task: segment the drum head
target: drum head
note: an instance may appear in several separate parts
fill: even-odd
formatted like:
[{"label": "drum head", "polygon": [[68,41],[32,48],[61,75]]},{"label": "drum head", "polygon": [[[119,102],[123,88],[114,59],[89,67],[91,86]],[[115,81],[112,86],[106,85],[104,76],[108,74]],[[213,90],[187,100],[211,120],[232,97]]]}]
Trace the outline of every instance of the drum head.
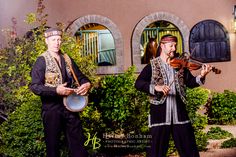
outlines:
[{"label": "drum head", "polygon": [[74,93],[64,98],[64,104],[68,110],[73,111],[71,112],[76,112],[81,111],[85,108],[88,102],[88,97],[86,96],[76,95],[78,94]]}]

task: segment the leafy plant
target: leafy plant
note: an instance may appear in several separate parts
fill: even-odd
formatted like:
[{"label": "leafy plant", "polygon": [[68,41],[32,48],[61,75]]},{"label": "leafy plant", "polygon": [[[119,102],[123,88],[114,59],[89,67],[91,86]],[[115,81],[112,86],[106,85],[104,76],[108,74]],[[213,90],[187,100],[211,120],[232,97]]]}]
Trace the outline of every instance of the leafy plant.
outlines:
[{"label": "leafy plant", "polygon": [[235,124],[236,120],[236,93],[228,90],[226,90],[222,93],[213,93],[212,100],[209,104],[208,107],[208,111],[209,121],[210,123],[219,124]]},{"label": "leafy plant", "polygon": [[194,121],[196,119],[194,119],[196,115],[196,111],[198,111],[199,110],[201,106],[205,105],[209,97],[210,91],[206,89],[201,87],[196,87],[198,88],[194,88],[192,89],[188,88],[186,94],[187,101],[187,105],[186,107],[188,111],[190,119]]},{"label": "leafy plant", "polygon": [[230,132],[223,130],[219,127],[211,127],[209,131],[208,130],[207,135],[208,139],[224,139],[229,137],[233,137],[233,136]]},{"label": "leafy plant", "polygon": [[232,138],[230,139],[225,141],[221,144],[221,148],[229,148],[236,147],[236,138]]},{"label": "leafy plant", "polygon": [[198,110],[204,105],[205,105],[208,99],[210,92],[209,90],[199,87],[191,89],[187,89],[187,97],[187,110],[194,129],[195,136],[197,145],[199,150],[205,150],[207,145],[207,137],[205,132],[203,132],[203,130],[206,126],[208,122],[207,120],[207,116],[205,115],[199,114]]},{"label": "leafy plant", "polygon": [[[148,104],[147,97],[143,94],[137,91],[134,87],[134,83],[136,78],[134,74],[134,67],[130,67],[127,72],[123,74],[115,75],[108,75],[101,78],[100,85],[97,87],[95,87],[91,94],[92,94],[94,104],[99,111],[103,113],[101,116],[105,125],[104,129],[105,132],[124,133],[128,133],[135,130],[139,130],[136,125],[135,121],[139,123],[143,123],[143,119],[144,115],[147,119],[147,108]],[[138,117],[135,115],[139,115]]]},{"label": "leafy plant", "polygon": [[24,103],[19,107],[11,114],[9,116],[8,120],[3,123],[0,128],[0,133],[1,137],[0,144],[1,142],[0,150],[0,154],[6,154],[4,155],[15,157],[15,156],[20,157],[32,156],[39,157],[44,155],[45,150],[45,146],[43,138],[44,137],[43,132],[43,128],[41,118],[41,110],[40,106],[41,102],[39,98],[35,96],[33,96],[28,102]]},{"label": "leafy plant", "polygon": [[147,134],[148,130],[147,118],[148,112],[149,103],[146,94],[142,93],[138,91],[134,88],[134,84],[136,77],[134,73],[135,69],[134,67],[130,67],[125,73],[116,75],[109,75],[102,77],[98,86],[93,89],[90,95],[93,105],[96,109],[100,116],[100,122],[95,128],[98,136],[102,139],[104,134],[111,136],[122,135],[125,137],[128,135],[133,136],[141,134]]}]

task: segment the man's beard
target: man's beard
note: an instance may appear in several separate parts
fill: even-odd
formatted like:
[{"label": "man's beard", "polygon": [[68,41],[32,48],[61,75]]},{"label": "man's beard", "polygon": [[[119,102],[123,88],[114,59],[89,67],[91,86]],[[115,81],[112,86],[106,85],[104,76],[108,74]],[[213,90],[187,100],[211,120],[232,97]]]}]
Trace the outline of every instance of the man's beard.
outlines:
[{"label": "man's beard", "polygon": [[173,58],[175,56],[175,52],[171,51],[173,52],[170,52],[167,54],[169,58]]}]

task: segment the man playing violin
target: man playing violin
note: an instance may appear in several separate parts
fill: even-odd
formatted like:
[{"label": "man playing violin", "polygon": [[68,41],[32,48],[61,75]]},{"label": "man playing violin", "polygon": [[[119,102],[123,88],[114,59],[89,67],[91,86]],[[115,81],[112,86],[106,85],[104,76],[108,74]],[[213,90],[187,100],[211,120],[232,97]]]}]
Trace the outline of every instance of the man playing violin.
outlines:
[{"label": "man playing violin", "polygon": [[46,146],[46,151],[47,157],[60,157],[59,144],[61,132],[64,132],[67,140],[71,157],[84,157],[88,156],[87,152],[84,147],[84,143],[81,122],[78,113],[72,112],[66,109],[63,103],[63,98],[69,95],[74,92],[80,95],[85,95],[89,91],[91,84],[89,80],[79,69],[75,62],[71,59],[72,68],[76,75],[78,79],[81,86],[76,89],[69,88],[71,83],[72,85],[73,81],[69,68],[68,64],[60,51],[61,39],[62,31],[58,29],[54,28],[49,28],[44,32],[45,37],[45,41],[47,45],[47,51],[40,55],[32,68],[31,73],[32,81],[30,85],[30,89],[37,95],[41,96],[42,106],[42,117],[43,121],[44,131]]},{"label": "man playing violin", "polygon": [[176,147],[181,157],[199,157],[199,153],[196,145],[195,138],[192,126],[185,107],[186,103],[185,94],[186,87],[192,88],[197,87],[201,85],[205,82],[205,76],[212,70],[211,66],[207,65],[203,65],[200,74],[196,77],[192,75],[190,71],[186,68],[181,69],[177,70],[170,65],[170,59],[176,56],[176,52],[177,38],[171,35],[166,35],[161,38],[160,43],[158,49],[160,55],[150,61],[150,64],[146,65],[138,77],[135,83],[135,87],[139,90],[144,92],[150,95],[150,106],[149,125],[152,138],[150,151],[148,153],[148,157],[164,157],[167,153],[170,136],[172,134],[173,139]]}]

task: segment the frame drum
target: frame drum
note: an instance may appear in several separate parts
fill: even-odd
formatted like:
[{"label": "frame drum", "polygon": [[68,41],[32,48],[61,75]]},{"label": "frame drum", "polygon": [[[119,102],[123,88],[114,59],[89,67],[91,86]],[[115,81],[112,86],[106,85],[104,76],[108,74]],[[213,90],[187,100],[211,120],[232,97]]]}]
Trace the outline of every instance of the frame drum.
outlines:
[{"label": "frame drum", "polygon": [[65,106],[69,111],[73,112],[77,112],[81,111],[87,106],[88,102],[88,96],[83,96],[75,94],[77,93],[73,93],[68,96],[63,98],[63,101]]}]

